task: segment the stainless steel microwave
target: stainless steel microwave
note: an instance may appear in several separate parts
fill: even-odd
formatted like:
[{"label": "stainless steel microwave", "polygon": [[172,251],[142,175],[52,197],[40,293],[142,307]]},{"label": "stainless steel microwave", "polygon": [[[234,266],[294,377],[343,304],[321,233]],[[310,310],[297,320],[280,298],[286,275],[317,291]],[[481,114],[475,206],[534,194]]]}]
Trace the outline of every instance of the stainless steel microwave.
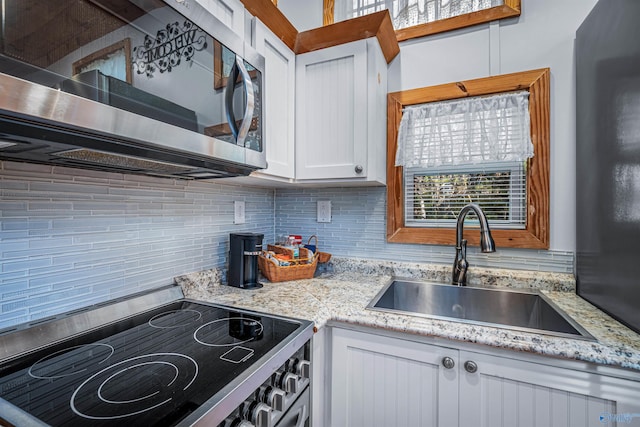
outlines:
[{"label": "stainless steel microwave", "polygon": [[237,35],[194,0],[3,0],[0,40],[0,159],[192,179],[246,175],[254,170],[267,167],[263,134],[263,93],[264,59]]}]

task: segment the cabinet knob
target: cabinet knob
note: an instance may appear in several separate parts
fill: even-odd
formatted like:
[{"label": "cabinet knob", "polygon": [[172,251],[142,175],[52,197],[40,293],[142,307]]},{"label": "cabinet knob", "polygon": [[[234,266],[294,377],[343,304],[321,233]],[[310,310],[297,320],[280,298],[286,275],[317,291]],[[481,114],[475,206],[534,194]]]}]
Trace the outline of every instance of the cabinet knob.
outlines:
[{"label": "cabinet knob", "polygon": [[356,165],[355,168],[355,172],[358,174],[362,173],[364,169],[362,165]]},{"label": "cabinet knob", "polygon": [[476,363],[472,361],[467,361],[464,363],[464,367],[467,372],[472,373],[478,372],[477,371],[478,367]]},{"label": "cabinet knob", "polygon": [[443,366],[447,369],[451,369],[455,367],[455,361],[450,357],[444,357],[442,360],[442,362]]}]

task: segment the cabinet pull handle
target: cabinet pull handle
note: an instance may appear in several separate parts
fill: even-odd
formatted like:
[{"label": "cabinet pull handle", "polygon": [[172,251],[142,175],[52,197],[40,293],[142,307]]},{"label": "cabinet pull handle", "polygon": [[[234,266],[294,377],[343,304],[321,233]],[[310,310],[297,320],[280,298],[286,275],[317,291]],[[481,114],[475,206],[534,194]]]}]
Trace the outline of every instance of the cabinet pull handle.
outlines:
[{"label": "cabinet pull handle", "polygon": [[356,165],[355,168],[355,172],[358,174],[362,173],[364,169],[362,165]]},{"label": "cabinet pull handle", "polygon": [[442,360],[442,365],[447,369],[453,369],[455,366],[455,361],[450,357],[444,357]]},{"label": "cabinet pull handle", "polygon": [[464,366],[465,370],[469,373],[473,373],[477,372],[478,368],[477,364],[475,362],[471,361],[466,361],[464,364]]}]

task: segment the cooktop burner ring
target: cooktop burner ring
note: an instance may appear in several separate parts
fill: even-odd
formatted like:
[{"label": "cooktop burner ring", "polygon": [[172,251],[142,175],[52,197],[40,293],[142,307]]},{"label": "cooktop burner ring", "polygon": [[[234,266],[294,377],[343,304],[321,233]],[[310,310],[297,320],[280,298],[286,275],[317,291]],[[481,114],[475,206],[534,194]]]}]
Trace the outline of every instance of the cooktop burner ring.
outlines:
[{"label": "cooktop burner ring", "polygon": [[[172,310],[157,314],[151,318],[148,322],[149,326],[160,329],[168,329],[177,328],[188,325],[194,322],[196,322],[202,318],[202,313],[196,310],[190,309],[181,309],[177,310]],[[195,318],[191,319],[187,318],[185,322],[174,325],[166,326],[158,325],[158,320],[167,319],[172,315],[176,314],[180,315],[185,313],[188,313]],[[154,325],[154,319],[157,322]],[[193,314],[190,313],[195,313],[195,317]]]},{"label": "cooktop burner ring", "polygon": [[[72,356],[73,350],[78,349],[88,348],[93,346],[102,348],[103,347],[108,350],[108,355],[96,363],[100,364],[103,363],[113,355],[115,351],[114,347],[108,344],[100,343],[93,343],[89,344],[79,345],[65,348],[52,353],[45,356],[36,361],[28,370],[28,375],[36,379],[57,379],[79,374],[88,370],[85,368],[79,369],[68,373],[55,375],[41,375],[37,374],[38,369],[46,369],[47,365],[41,367],[37,365],[46,365],[47,360],[52,360],[58,356],[68,352],[71,358]],[[78,361],[72,359],[67,368],[74,368]],[[90,359],[87,356],[82,358],[86,360],[78,360],[81,362],[90,363]],[[64,363],[62,366],[58,366],[56,370],[65,369]],[[60,362],[55,362],[55,364],[60,365]],[[53,368],[53,365],[48,368]]]},{"label": "cooktop burner ring", "polygon": [[[152,410],[170,402],[174,398],[170,388],[175,386],[182,387],[183,391],[188,389],[195,381],[199,372],[198,363],[191,357],[183,354],[166,352],[168,353],[152,353],[129,358],[104,368],[83,381],[74,391],[70,399],[70,408],[77,415],[84,418],[96,420],[113,420],[138,415]],[[163,389],[132,399],[116,401],[112,399],[104,399],[104,388],[108,382],[130,370],[157,364],[169,366],[173,368],[175,372],[172,379],[165,384]],[[187,385],[177,384],[180,369],[175,362],[160,359],[163,357],[177,358],[186,362],[192,371],[189,379],[189,373],[182,377]],[[82,409],[81,406],[87,401],[94,413]],[[93,389],[85,390],[94,381],[100,381],[99,385]],[[135,406],[145,402],[149,404],[145,407]],[[142,361],[146,358],[157,358],[154,360]],[[111,410],[109,416],[103,413]],[[125,365],[135,361],[133,365]],[[165,392],[165,396],[161,396],[161,392]],[[107,375],[104,379],[99,377]],[[113,373],[107,372],[117,370]]]},{"label": "cooktop burner ring", "polygon": [[105,398],[102,391],[105,385],[112,379],[119,375],[120,375],[129,370],[143,366],[155,364],[164,364],[173,367],[175,374],[173,378],[166,386],[171,386],[177,379],[179,374],[179,370],[177,366],[171,363],[162,361],[152,361],[150,362],[144,362],[127,367],[116,372],[103,381],[99,387],[98,386],[97,394],[101,401],[108,403],[115,404],[123,404],[136,402],[144,400],[158,394],[158,390],[153,393],[134,399],[124,400],[118,401]]},{"label": "cooktop burner ring", "polygon": [[[258,337],[262,335],[264,328],[263,324],[259,321],[255,319],[248,318],[242,317],[229,317],[227,318],[217,319],[213,321],[204,324],[194,331],[193,336],[194,340],[200,344],[211,347],[228,347],[235,346],[249,342],[254,340]],[[214,343],[206,342],[198,338],[198,333],[204,328],[215,323],[226,322],[230,321],[237,321],[244,322],[248,321],[255,322],[254,324],[258,326],[259,328],[252,336],[246,339],[233,342],[218,343]]]}]

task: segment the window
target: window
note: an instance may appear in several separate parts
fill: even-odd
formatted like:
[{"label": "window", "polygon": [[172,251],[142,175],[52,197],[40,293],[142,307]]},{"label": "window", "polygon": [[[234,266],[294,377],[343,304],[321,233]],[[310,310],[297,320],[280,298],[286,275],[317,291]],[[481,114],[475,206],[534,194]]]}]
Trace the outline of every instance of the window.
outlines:
[{"label": "window", "polygon": [[324,24],[326,25],[379,11],[385,9],[389,10],[398,41],[419,37],[496,20],[520,15],[520,0],[324,0]]},{"label": "window", "polygon": [[[388,95],[388,151],[387,189],[388,195],[387,240],[391,242],[441,244],[453,244],[455,239],[455,220],[461,208],[469,202],[479,203],[488,217],[496,245],[504,247],[549,248],[549,69],[543,69],[393,93]],[[469,243],[477,243],[478,236],[468,232]]]},{"label": "window", "polygon": [[82,58],[72,64],[72,76],[86,71],[97,70],[106,75],[117,78],[130,84],[132,83],[131,44],[129,37],[121,41],[107,47]]},{"label": "window", "polygon": [[[405,168],[404,173],[405,199],[405,213],[404,220],[407,227],[455,228],[458,212],[467,204],[473,202],[479,204],[493,227],[520,229],[525,229],[526,162],[508,162],[493,164],[437,168],[434,172],[425,168]],[[469,217],[468,224],[476,218]]]},{"label": "window", "polygon": [[404,108],[399,131],[395,166],[404,166],[405,210],[405,222],[408,226],[431,227],[450,227],[455,224],[457,215],[461,208],[472,202],[480,204],[493,222],[509,228],[524,228],[525,198],[526,194],[525,161],[534,155],[530,134],[528,91],[518,91],[495,95],[468,97],[438,102],[424,103]]}]

